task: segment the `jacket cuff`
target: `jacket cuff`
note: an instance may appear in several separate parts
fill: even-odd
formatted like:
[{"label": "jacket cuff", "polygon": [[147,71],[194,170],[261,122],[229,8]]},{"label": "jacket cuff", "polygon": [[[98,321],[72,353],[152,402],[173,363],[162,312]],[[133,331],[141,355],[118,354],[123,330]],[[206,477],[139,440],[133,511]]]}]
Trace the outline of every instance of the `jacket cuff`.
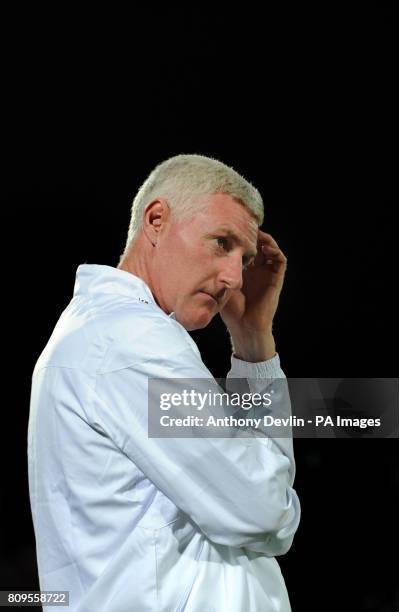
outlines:
[{"label": "jacket cuff", "polygon": [[230,376],[240,378],[286,378],[280,366],[280,361],[278,353],[273,357],[265,361],[252,363],[244,361],[235,357],[233,352],[231,356],[231,367]]}]

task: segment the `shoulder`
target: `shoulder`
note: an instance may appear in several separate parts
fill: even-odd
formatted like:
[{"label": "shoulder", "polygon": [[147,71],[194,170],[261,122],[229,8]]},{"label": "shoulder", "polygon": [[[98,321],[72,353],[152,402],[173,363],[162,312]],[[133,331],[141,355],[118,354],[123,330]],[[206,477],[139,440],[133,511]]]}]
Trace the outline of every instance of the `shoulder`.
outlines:
[{"label": "shoulder", "polygon": [[118,369],[159,356],[163,358],[188,351],[200,358],[198,349],[186,330],[156,305],[126,298],[122,296],[113,296],[109,300],[105,300],[100,303],[91,303],[87,300],[72,300],[59,319],[47,344],[35,365],[36,370],[49,365],[70,368],[76,368],[90,374]]},{"label": "shoulder", "polygon": [[108,312],[100,314],[93,322],[96,327],[98,336],[107,347],[100,369],[103,373],[109,371],[126,367],[139,363],[161,359],[171,360],[175,357],[185,355],[200,359],[200,353],[195,343],[185,329],[176,321],[154,305],[137,302],[125,302],[116,306]]}]

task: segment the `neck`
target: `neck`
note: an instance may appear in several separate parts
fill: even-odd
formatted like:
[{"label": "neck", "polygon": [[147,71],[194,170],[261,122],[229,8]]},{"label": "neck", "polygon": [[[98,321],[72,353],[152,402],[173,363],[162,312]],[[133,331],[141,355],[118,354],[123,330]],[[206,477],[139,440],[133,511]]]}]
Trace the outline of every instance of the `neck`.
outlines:
[{"label": "neck", "polygon": [[133,244],[124,256],[118,265],[117,268],[128,272],[140,278],[144,281],[151,291],[157,304],[160,305],[157,297],[157,293],[155,285],[152,279],[153,275],[151,271],[151,254],[147,252],[149,248],[148,243],[144,243],[139,237]]}]

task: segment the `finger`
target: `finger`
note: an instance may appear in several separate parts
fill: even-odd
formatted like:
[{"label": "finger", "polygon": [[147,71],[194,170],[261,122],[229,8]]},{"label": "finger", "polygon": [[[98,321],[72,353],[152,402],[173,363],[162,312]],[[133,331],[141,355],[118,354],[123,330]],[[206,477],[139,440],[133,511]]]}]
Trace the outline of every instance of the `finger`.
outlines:
[{"label": "finger", "polygon": [[274,241],[264,242],[263,240],[257,243],[258,251],[263,252],[264,252],[265,249],[269,252],[280,250],[279,245],[273,240]]},{"label": "finger", "polygon": [[276,241],[271,234],[269,234],[260,230],[258,230],[258,244],[259,242],[262,243],[273,244],[277,245],[277,243]]},{"label": "finger", "polygon": [[264,264],[268,266],[273,266],[273,270],[276,272],[284,272],[287,266],[287,259],[279,248],[271,247],[267,247],[266,245],[262,245],[262,250],[264,258]]},{"label": "finger", "polygon": [[276,260],[285,261],[286,261],[286,258],[284,254],[278,246],[271,245],[267,245],[263,244],[261,248],[264,255],[268,257],[270,257]]},{"label": "finger", "polygon": [[280,250],[279,246],[276,244],[269,243],[269,244],[262,243],[260,246],[261,246],[262,250],[272,251],[276,251]]}]

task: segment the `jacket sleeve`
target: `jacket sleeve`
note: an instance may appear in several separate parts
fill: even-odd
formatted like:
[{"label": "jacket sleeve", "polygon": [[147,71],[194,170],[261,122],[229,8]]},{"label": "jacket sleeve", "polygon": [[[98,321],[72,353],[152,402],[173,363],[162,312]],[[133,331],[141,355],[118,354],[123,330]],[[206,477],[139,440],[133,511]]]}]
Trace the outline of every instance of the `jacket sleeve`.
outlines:
[{"label": "jacket sleeve", "polygon": [[[99,371],[96,383],[94,421],[137,466],[173,503],[190,517],[211,541],[228,546],[241,547],[270,556],[284,554],[290,547],[300,519],[300,508],[297,495],[292,487],[295,469],[292,448],[292,439],[273,440],[263,432],[247,432],[231,438],[207,437],[206,431],[199,437],[186,438],[169,436],[153,437],[148,436],[148,380],[152,378],[173,379],[173,392],[182,391],[182,379],[189,379],[190,387],[209,388],[208,382],[216,384],[200,357],[199,352],[186,343],[177,342],[173,329],[162,325],[157,331],[157,324],[146,339],[140,356],[132,357],[132,363],[115,369],[110,365]],[[228,382],[244,374],[253,390],[260,392],[273,389],[284,403],[284,411],[289,413],[289,397],[283,384],[284,375],[279,366],[279,359],[276,357],[260,364],[249,364],[232,358],[232,369],[228,376]],[[156,331],[163,334],[162,349],[151,350],[153,340],[156,348]]]},{"label": "jacket sleeve", "polygon": [[[259,424],[256,429],[251,432],[253,436],[257,438],[257,443],[266,446],[270,452],[285,457],[288,461],[285,472],[280,475],[280,490],[281,518],[274,531],[269,533],[267,547],[275,555],[283,554],[289,550],[300,519],[300,505],[298,497],[293,487],[295,475],[295,464],[292,434],[290,419],[292,415],[290,398],[287,381],[284,373],[280,366],[280,360],[277,353],[272,359],[255,364],[236,359],[233,354],[231,360],[232,366],[227,378],[227,388],[231,391],[236,388],[240,389],[246,381],[247,389],[252,395],[257,394],[261,396],[266,392],[272,401],[268,409],[253,405],[247,412],[246,416],[250,419],[256,419]],[[264,426],[263,416],[279,419],[280,423],[288,423],[281,426]],[[286,497],[286,503],[284,508],[284,493]]]}]

